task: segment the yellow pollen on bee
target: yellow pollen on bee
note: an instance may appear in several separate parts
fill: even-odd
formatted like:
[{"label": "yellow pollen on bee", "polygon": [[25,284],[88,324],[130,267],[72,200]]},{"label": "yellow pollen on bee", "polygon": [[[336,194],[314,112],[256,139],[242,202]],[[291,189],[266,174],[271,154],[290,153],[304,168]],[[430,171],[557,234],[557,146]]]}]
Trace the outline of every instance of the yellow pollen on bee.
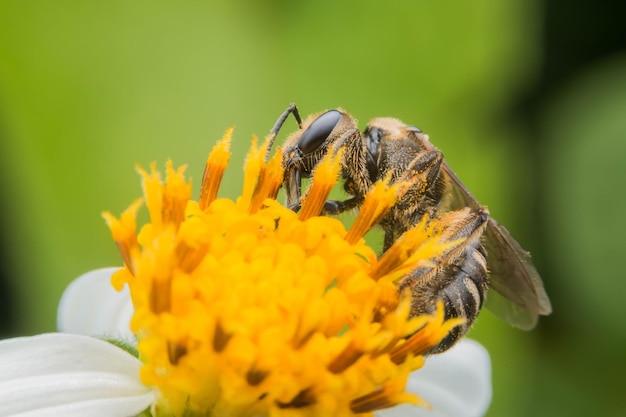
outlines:
[{"label": "yellow pollen on bee", "polygon": [[108,213],[104,215],[126,266],[111,278],[116,288],[128,285],[135,309],[131,327],[138,337],[142,381],[158,392],[152,415],[181,416],[226,415],[290,417],[312,415],[346,416],[369,415],[374,411],[401,403],[422,403],[417,397],[404,391],[409,374],[423,365],[422,353],[439,343],[458,322],[443,319],[442,306],[435,316],[410,317],[410,299],[397,291],[393,279],[409,263],[428,262],[418,254],[438,255],[440,233],[424,223],[401,242],[400,250],[379,259],[362,238],[394,204],[399,190],[384,183],[377,183],[366,197],[354,226],[348,230],[336,219],[319,215],[339,174],[342,153],[328,155],[317,167],[299,215],[274,200],[283,178],[281,150],[267,160],[268,138],[259,147],[254,139],[245,164],[243,190],[237,201],[217,197],[221,179],[228,163],[232,128],[210,153],[201,186],[200,202],[191,200],[191,186],[182,168],[174,169],[170,161],[163,180],[153,165],[149,172],[139,168],[151,221],[135,231],[139,199],[118,219]]}]

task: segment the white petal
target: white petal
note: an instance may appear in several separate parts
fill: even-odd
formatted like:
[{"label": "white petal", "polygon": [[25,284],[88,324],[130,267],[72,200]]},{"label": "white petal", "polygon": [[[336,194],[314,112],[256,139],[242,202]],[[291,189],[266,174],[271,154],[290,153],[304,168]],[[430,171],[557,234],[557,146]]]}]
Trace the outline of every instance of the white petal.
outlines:
[{"label": "white petal", "polygon": [[111,275],[120,268],[105,268],[85,273],[72,282],[65,291],[59,305],[57,320],[59,331],[64,332],[96,336],[104,336],[116,339],[135,340],[129,326],[134,311],[127,286],[120,293],[112,287],[110,281]]},{"label": "white petal", "polygon": [[492,397],[491,374],[491,365],[488,353],[479,343],[468,339],[463,339],[454,347],[445,353],[428,358],[423,368],[419,369],[410,376],[407,386],[407,391],[414,393],[429,403],[433,409],[428,410],[422,407],[407,405],[403,405],[377,412],[375,416],[384,417],[476,417],[483,416],[487,411]]},{"label": "white petal", "polygon": [[116,417],[126,417],[136,415],[149,406],[154,400],[154,393],[139,381],[140,361],[123,350],[104,341],[81,335],[54,333],[29,337],[10,339],[0,341],[0,416],[23,417],[61,416]]}]

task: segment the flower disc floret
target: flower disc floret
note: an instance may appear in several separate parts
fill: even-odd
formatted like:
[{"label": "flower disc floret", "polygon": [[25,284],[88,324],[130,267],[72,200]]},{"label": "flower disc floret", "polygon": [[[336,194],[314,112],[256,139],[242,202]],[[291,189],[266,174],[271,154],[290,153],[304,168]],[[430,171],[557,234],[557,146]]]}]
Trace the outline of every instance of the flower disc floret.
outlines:
[{"label": "flower disc floret", "polygon": [[142,382],[157,389],[159,399],[152,409],[155,415],[192,416],[196,415],[227,416],[347,416],[368,413],[404,402],[419,403],[419,398],[405,392],[407,376],[423,364],[422,353],[438,343],[457,322],[444,320],[441,305],[436,316],[409,317],[409,299],[398,292],[394,284],[399,271],[429,260],[416,255],[436,256],[450,246],[439,242],[436,221],[420,224],[422,239],[411,238],[398,252],[407,256],[384,260],[384,267],[362,237],[395,202],[395,189],[382,181],[367,195],[354,229],[348,230],[336,219],[319,215],[339,172],[341,154],[329,154],[322,162],[299,215],[275,201],[283,176],[280,151],[266,162],[268,140],[258,148],[255,140],[247,158],[242,196],[235,201],[217,197],[219,185],[230,156],[229,145],[231,129],[209,155],[198,202],[190,200],[191,186],[184,176],[184,168],[174,169],[170,161],[163,181],[153,165],[149,173],[139,168],[151,221],[135,233],[137,202],[118,219],[105,212],[105,216],[126,266],[112,278],[116,288],[129,284],[135,310],[131,325],[138,338]]}]

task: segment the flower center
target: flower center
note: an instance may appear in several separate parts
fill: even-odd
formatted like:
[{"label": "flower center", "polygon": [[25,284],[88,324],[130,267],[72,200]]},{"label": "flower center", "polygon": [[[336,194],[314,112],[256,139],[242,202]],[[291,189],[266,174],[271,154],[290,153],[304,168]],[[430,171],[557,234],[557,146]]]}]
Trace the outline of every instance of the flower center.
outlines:
[{"label": "flower center", "polygon": [[442,253],[451,246],[440,239],[443,229],[435,220],[421,222],[379,258],[362,238],[395,202],[400,188],[379,182],[368,192],[354,225],[347,231],[338,220],[320,215],[331,188],[336,185],[342,153],[329,154],[317,167],[299,215],[284,207],[275,200],[283,178],[281,150],[265,162],[267,140],[259,147],[254,140],[245,165],[242,195],[235,201],[216,197],[230,157],[231,128],[209,154],[198,202],[190,200],[191,186],[184,176],[184,167],[175,170],[169,161],[164,182],[153,165],[149,173],[139,168],[151,221],[136,234],[136,214],[141,202],[136,202],[118,219],[108,213],[104,214],[126,266],[112,277],[116,289],[128,283],[135,309],[131,325],[138,338],[138,348],[143,365],[141,380],[158,391],[159,399],[153,408],[155,415],[193,416],[197,415],[240,416],[352,415],[366,413],[405,402],[420,403],[419,398],[404,392],[408,374],[422,366],[422,354],[438,343],[460,320],[444,320],[441,305],[436,316],[409,317],[410,301],[394,284],[402,275]]}]

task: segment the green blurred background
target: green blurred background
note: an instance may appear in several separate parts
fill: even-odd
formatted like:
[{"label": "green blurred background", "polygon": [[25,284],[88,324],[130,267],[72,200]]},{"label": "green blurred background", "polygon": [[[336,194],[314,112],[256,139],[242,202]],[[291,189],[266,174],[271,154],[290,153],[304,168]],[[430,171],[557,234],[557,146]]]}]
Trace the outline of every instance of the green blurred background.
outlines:
[{"label": "green blurred background", "polygon": [[[394,116],[421,127],[444,152],[448,161],[484,205],[532,252],[553,302],[554,312],[531,333],[517,331],[484,312],[471,334],[488,348],[493,359],[494,397],[489,416],[626,416],[626,336],[625,313],[626,273],[618,261],[625,247],[626,111],[626,33],[622,10],[611,9],[609,2],[515,0],[343,2],[243,1],[236,2],[76,1],[0,1],[0,171],[2,182],[0,205],[1,249],[4,265],[0,279],[0,333],[3,337],[54,331],[56,305],[65,286],[84,271],[121,263],[99,213],[106,209],[119,213],[141,192],[133,164],[157,161],[161,167],[169,156],[176,164],[189,163],[189,174],[198,185],[208,150],[230,124],[236,124],[233,162],[223,194],[234,198],[241,184],[241,162],[251,134],[265,135],[288,103],[296,102],[304,115],[342,105],[364,124],[374,116]],[[284,131],[296,129],[292,119]]]}]

